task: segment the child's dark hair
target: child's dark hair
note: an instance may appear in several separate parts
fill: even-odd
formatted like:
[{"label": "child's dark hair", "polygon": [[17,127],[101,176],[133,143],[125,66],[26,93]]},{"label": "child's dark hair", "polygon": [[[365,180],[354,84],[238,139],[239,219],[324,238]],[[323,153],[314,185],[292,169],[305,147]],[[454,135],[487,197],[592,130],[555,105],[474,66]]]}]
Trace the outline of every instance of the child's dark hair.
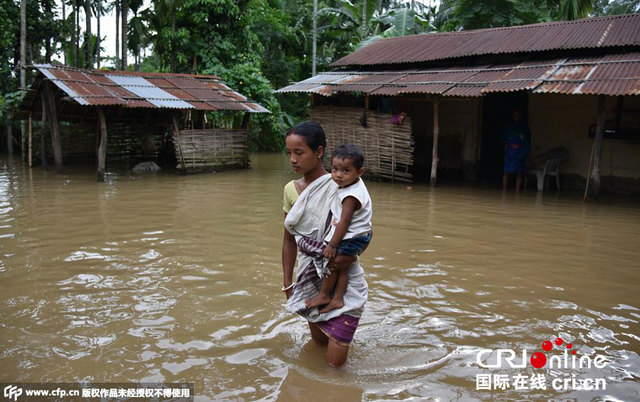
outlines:
[{"label": "child's dark hair", "polygon": [[362,150],[358,146],[351,144],[343,144],[336,147],[333,151],[331,158],[349,159],[353,160],[354,165],[357,170],[363,167],[364,161],[364,156]]},{"label": "child's dark hair", "polygon": [[310,148],[314,151],[316,151],[320,145],[326,150],[326,137],[324,132],[322,128],[318,123],[311,121],[308,121],[298,124],[290,129],[286,135],[286,137],[293,134],[299,135],[305,138],[305,141]]}]

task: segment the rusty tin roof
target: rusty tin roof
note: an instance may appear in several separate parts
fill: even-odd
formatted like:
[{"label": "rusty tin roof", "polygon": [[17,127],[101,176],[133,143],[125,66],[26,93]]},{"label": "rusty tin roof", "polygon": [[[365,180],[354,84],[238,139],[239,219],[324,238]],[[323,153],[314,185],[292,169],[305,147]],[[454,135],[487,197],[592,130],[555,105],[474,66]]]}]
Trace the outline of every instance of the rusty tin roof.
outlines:
[{"label": "rusty tin roof", "polygon": [[88,70],[45,64],[33,66],[68,96],[80,105],[94,106],[115,105],[130,108],[163,108],[205,110],[209,111],[222,110],[234,110],[255,113],[270,113],[268,110],[225,85],[217,76],[119,71]]},{"label": "rusty tin roof", "polygon": [[640,45],[640,14],[631,14],[569,21],[553,22],[519,26],[454,32],[425,34],[383,39],[364,47],[334,62],[333,67],[386,65],[425,62],[470,56],[517,53],[523,53],[573,49],[605,48]]},{"label": "rusty tin roof", "polygon": [[572,58],[523,61],[519,63],[498,63],[490,65],[444,68],[432,68],[392,71],[342,71],[322,73],[316,76],[280,89],[277,93],[300,92],[331,96],[337,93],[358,93],[369,95],[397,96],[414,93],[464,97],[479,96],[490,93],[520,91],[524,90],[537,93],[624,95],[640,95],[640,51],[599,56]]}]

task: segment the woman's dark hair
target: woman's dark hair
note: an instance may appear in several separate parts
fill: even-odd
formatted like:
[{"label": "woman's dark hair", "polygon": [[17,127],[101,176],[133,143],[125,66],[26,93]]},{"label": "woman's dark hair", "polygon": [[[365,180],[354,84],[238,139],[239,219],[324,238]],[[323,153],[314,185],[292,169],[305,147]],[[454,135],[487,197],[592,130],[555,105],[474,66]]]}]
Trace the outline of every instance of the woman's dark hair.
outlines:
[{"label": "woman's dark hair", "polygon": [[310,148],[314,151],[316,151],[320,145],[326,150],[326,137],[324,132],[322,128],[318,123],[311,121],[306,121],[295,126],[291,128],[288,132],[286,136],[293,134],[299,135],[304,137],[305,141]]},{"label": "woman's dark hair", "polygon": [[362,150],[358,146],[351,144],[342,144],[335,148],[331,156],[332,159],[336,157],[340,159],[349,159],[353,160],[354,166],[358,170],[363,167],[364,162],[364,158]]}]

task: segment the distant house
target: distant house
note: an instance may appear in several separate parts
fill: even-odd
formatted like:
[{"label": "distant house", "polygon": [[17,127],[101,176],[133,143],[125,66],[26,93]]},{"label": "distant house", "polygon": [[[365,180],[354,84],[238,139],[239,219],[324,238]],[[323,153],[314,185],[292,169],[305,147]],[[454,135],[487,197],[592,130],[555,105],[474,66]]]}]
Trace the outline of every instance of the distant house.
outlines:
[{"label": "distant house", "polygon": [[[229,88],[216,76],[93,70],[88,70],[52,65],[35,65],[38,76],[21,105],[22,113],[32,120],[43,122],[28,136],[29,163],[35,160],[45,165],[53,158],[58,171],[62,170],[64,161],[95,161],[98,167],[98,180],[104,179],[106,160],[125,160],[132,165],[145,161],[152,161],[184,172],[248,166],[248,123],[250,113],[270,113],[266,109]],[[244,111],[244,122],[236,128],[214,128],[207,120],[206,112]]]},{"label": "distant house", "polygon": [[[521,109],[532,130],[532,155],[542,154],[557,147],[568,147],[569,153],[561,168],[563,187],[584,188],[590,175],[596,189],[640,191],[640,38],[640,14],[636,14],[521,26],[446,33],[438,33],[383,39],[358,50],[333,63],[334,71],[326,72],[278,90],[279,93],[299,92],[312,94],[311,117],[325,126],[330,142],[329,148],[340,142],[349,141],[363,145],[374,175],[400,180],[428,179],[435,183],[436,178],[497,181],[502,174],[503,152],[500,129],[515,107]],[[408,114],[403,124],[392,124],[391,116],[403,113]]]}]

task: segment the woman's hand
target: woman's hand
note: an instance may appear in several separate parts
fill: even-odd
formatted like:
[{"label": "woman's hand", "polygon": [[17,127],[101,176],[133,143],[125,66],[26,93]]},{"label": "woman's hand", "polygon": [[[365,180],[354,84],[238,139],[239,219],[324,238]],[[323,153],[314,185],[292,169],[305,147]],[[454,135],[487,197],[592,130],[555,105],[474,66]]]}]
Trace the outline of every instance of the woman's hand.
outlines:
[{"label": "woman's hand", "polygon": [[291,296],[293,291],[293,288],[287,290],[284,292],[286,296],[287,301]]},{"label": "woman's hand", "polygon": [[336,271],[346,269],[352,265],[356,261],[357,257],[356,256],[338,255],[329,261],[328,268],[332,271]]}]

